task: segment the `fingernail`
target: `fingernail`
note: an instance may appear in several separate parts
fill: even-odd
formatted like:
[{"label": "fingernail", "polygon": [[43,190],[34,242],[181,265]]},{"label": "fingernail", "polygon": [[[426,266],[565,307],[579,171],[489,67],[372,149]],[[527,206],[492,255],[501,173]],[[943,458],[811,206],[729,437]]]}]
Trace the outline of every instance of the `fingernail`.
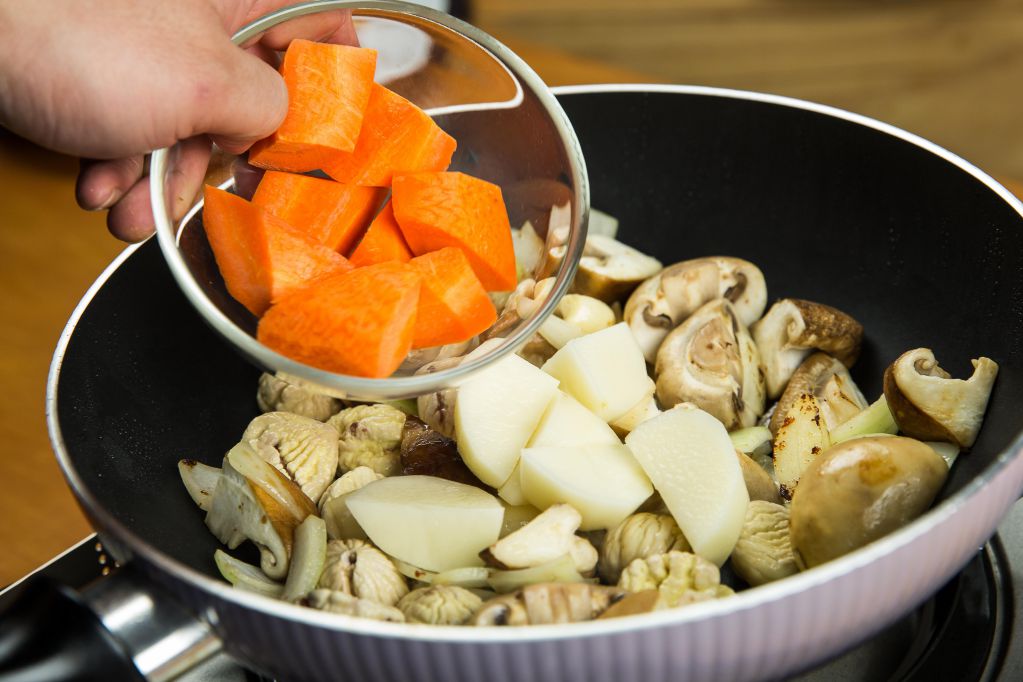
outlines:
[{"label": "fingernail", "polygon": [[112,189],[104,200],[97,206],[90,210],[97,211],[107,210],[115,204],[120,197],[120,193],[117,189]]}]

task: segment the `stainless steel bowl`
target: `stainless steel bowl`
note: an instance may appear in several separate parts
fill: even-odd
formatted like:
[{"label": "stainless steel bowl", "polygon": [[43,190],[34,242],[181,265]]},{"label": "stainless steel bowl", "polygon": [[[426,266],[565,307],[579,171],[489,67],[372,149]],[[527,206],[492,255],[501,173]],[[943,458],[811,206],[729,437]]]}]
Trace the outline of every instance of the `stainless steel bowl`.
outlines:
[{"label": "stainless steel bowl", "polygon": [[[585,241],[589,196],[585,166],[577,139],[559,104],[538,76],[522,60],[490,36],[457,18],[416,5],[397,2],[314,2],[279,10],[242,29],[233,39],[239,45],[282,22],[310,13],[350,8],[363,43],[378,50],[377,80],[428,112],[459,143],[450,168],[491,181],[503,189],[513,228],[529,219],[538,225],[549,246],[566,244],[566,254],[554,273],[555,285],[539,307],[505,334],[504,341],[459,366],[417,376],[412,367],[400,369],[389,378],[372,379],[332,373],[292,360],[264,346],[255,337],[257,319],[227,293],[202,228],[201,200],[180,212],[178,177],[179,147],[156,151],[151,159],[151,193],[157,237],[176,281],[207,323],[259,367],[288,373],[341,396],[373,400],[408,398],[454,384],[524,344],[551,313],[571,282]],[[206,182],[245,193],[237,179],[241,160],[216,149]],[[551,211],[557,207],[567,218],[559,229],[545,231]]]}]

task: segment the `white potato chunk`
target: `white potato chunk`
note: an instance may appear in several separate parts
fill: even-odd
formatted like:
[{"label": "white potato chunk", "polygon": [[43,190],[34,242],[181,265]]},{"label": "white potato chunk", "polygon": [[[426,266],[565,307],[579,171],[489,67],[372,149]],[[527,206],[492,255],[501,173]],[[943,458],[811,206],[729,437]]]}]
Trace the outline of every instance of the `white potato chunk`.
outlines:
[{"label": "white potato chunk", "polygon": [[744,520],[749,497],[734,446],[721,422],[706,412],[685,402],[641,424],[626,437],[626,443],[657,489],[676,522],[696,553],[720,566],[729,556],[739,536]]},{"label": "white potato chunk", "polygon": [[647,374],[645,361],[643,354],[626,324],[620,323],[611,327],[571,340],[544,364],[542,369],[561,382],[561,388],[606,422],[613,422],[624,415],[652,391],[652,381]]},{"label": "white potato chunk", "polygon": [[653,486],[626,446],[617,443],[548,446],[523,449],[520,465],[520,474],[523,493],[529,503],[541,510],[558,503],[568,503],[582,515],[581,531],[614,527],[637,508],[652,494]]},{"label": "white potato chunk", "polygon": [[529,505],[522,491],[520,472],[521,463],[517,463],[508,479],[497,491],[499,497],[509,505],[516,506]]},{"label": "white potato chunk", "polygon": [[508,480],[518,460],[521,449],[525,446],[557,391],[557,381],[517,355],[509,355],[471,377],[459,387],[455,409],[455,436],[460,454],[468,467],[483,483],[498,488]]},{"label": "white potato chunk", "polygon": [[577,400],[564,392],[558,391],[548,407],[539,425],[528,442],[527,447],[537,447],[561,445],[579,445],[604,443],[617,444],[621,442],[610,426],[602,419],[588,409]]},{"label": "white potato chunk", "polygon": [[498,499],[479,488],[435,477],[414,475],[384,478],[371,483],[346,496],[348,508],[373,543],[387,554],[428,571],[439,571],[483,564],[478,554],[497,540],[502,528],[504,508]]}]

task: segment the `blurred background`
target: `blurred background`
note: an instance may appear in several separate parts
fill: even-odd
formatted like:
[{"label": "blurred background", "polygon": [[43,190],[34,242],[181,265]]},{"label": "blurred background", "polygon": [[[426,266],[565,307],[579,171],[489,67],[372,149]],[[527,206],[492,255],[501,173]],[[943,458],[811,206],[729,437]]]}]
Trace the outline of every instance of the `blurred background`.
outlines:
[{"label": "blurred background", "polygon": [[[652,82],[698,84],[770,92],[818,101],[884,120],[930,139],[965,157],[1020,193],[1023,172],[1023,0],[464,0],[434,3],[466,17],[519,53],[551,85],[609,82]],[[46,436],[44,406],[46,372],[62,326],[90,284],[123,246],[106,233],[103,215],[82,212],[75,206],[73,190],[77,161],[35,147],[0,130],[0,317],[0,443],[0,548],[0,588],[91,532],[61,479]]]}]

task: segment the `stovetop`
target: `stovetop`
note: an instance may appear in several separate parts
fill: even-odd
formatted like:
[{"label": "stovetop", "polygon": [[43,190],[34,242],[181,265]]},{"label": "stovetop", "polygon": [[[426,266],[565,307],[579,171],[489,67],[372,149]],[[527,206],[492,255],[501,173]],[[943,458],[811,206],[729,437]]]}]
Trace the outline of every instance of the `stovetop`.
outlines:
[{"label": "stovetop", "polygon": [[[872,639],[824,665],[792,678],[792,682],[879,682],[918,682],[938,680],[1005,682],[1023,680],[1023,502],[1017,503],[997,532],[961,572],[919,608]],[[81,589],[109,569],[101,544],[92,535],[36,571]],[[197,670],[178,678],[184,682],[254,682],[264,679],[240,666],[222,653]],[[10,594],[0,591],[0,609]]]}]

